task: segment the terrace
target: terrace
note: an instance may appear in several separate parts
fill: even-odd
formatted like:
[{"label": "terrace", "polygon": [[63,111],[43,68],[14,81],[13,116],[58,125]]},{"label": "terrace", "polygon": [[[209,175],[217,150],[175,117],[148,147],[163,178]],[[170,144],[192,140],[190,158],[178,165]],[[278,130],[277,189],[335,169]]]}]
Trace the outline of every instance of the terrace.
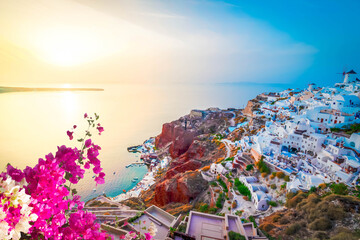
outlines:
[{"label": "terrace", "polygon": [[162,240],[166,238],[169,232],[169,230],[176,218],[168,213],[159,208],[155,206],[150,206],[145,212],[144,210],[144,214],[134,221],[131,225],[132,228],[138,232],[142,233],[144,226],[147,230],[149,228],[151,223],[154,223],[157,229],[157,233],[154,237],[155,240]]},{"label": "terrace", "polygon": [[224,239],[227,233],[224,227],[225,223],[224,217],[202,213],[195,212],[191,211],[190,213],[188,226],[187,227],[186,233],[191,236],[194,236],[196,240],[203,240],[207,239],[211,240]]}]

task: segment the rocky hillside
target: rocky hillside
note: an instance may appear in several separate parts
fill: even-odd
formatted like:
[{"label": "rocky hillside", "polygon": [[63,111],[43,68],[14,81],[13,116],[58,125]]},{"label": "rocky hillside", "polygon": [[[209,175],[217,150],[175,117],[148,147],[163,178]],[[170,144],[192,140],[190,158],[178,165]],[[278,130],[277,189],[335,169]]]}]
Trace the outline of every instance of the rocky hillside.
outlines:
[{"label": "rocky hillside", "polygon": [[229,126],[233,125],[238,113],[231,111],[214,109],[202,111],[193,110],[190,114],[170,123],[164,124],[161,133],[156,138],[155,145],[161,156],[168,155],[173,159],[166,170],[157,177],[157,183],[147,191],[143,193],[140,197],[146,205],[154,204],[166,209],[174,204],[181,210],[182,208],[189,209],[196,201],[198,196],[208,188],[208,184],[197,170],[214,162],[218,159],[225,156],[225,149],[211,140],[212,136],[223,133]]},{"label": "rocky hillside", "polygon": [[261,221],[260,228],[268,233],[276,239],[280,238],[284,240],[307,239],[355,240],[360,239],[360,199],[354,196],[331,194],[325,194],[322,196],[317,193],[308,194],[300,192],[296,194],[289,194],[286,205],[288,208],[274,213]]}]

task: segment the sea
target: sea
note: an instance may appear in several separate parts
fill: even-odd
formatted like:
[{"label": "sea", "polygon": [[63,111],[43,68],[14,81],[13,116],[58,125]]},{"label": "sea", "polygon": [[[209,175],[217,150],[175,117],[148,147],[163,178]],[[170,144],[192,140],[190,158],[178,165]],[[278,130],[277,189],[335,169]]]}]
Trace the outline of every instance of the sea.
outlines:
[{"label": "sea", "polygon": [[[96,186],[91,169],[87,171],[84,178],[75,187],[85,201],[104,193],[108,196],[114,197],[133,188],[137,183],[131,181],[135,177],[142,178],[147,172],[146,166],[125,168],[125,166],[135,162],[140,158],[140,154],[128,153],[127,147],[141,144],[147,139],[161,133],[162,125],[189,113],[193,109],[206,109],[210,107],[229,108],[244,108],[249,100],[253,98],[258,94],[264,92],[285,90],[290,85],[274,84],[230,83],[226,84],[127,84],[105,84],[71,85],[71,87],[86,87],[103,88],[105,91],[97,91],[75,92],[71,91],[55,92],[22,92],[0,93],[0,171],[4,171],[8,163],[23,170],[26,166],[35,166],[39,159],[51,152],[55,153],[58,146],[64,145],[74,147],[81,147],[77,140],[70,141],[66,133],[74,124],[78,126],[74,134],[74,139],[81,138],[87,126],[87,122],[83,119],[84,113],[92,114],[97,113],[100,117],[99,121],[105,130],[100,137],[94,130],[92,140],[102,147],[99,158],[106,175],[105,184]],[[63,85],[49,84],[33,84],[11,85],[6,86],[31,87],[60,87]]]}]

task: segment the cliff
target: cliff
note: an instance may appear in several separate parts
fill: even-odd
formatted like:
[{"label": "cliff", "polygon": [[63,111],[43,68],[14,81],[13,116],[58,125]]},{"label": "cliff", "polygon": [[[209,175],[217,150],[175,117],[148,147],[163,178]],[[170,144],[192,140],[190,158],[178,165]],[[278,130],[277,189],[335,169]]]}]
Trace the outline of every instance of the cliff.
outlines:
[{"label": "cliff", "polygon": [[147,191],[142,193],[140,197],[147,205],[154,204],[170,210],[169,206],[177,203],[176,207],[181,210],[191,208],[188,204],[196,200],[196,197],[208,188],[207,182],[202,178],[200,173],[196,170],[208,165],[217,159],[225,156],[225,149],[218,146],[210,139],[213,134],[222,133],[230,126],[230,121],[237,116],[229,111],[223,111],[216,109],[202,111],[198,110],[193,110],[191,114],[185,116],[173,122],[164,124],[161,132],[156,138],[155,145],[162,156],[168,154],[172,160],[165,172],[157,177],[157,181],[153,187]]}]

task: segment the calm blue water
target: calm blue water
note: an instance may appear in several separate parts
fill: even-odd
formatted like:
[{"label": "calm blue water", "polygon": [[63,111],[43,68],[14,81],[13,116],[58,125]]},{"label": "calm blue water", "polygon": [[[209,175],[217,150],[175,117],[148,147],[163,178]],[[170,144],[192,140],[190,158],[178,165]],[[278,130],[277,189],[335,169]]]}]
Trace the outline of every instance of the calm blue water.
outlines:
[{"label": "calm blue water", "polygon": [[[228,84],[218,85],[208,85],[89,85],[85,87],[100,87],[106,90],[102,92],[42,92],[10,93],[0,94],[0,108],[1,112],[0,125],[0,170],[5,168],[8,162],[19,168],[35,165],[39,158],[50,152],[55,152],[58,145],[78,146],[76,142],[69,141],[66,135],[66,130],[70,129],[74,123],[78,125],[77,130],[85,129],[86,123],[83,119],[83,113],[98,113],[105,132],[100,136],[94,135],[93,140],[101,146],[100,158],[106,175],[106,184],[98,186],[94,183],[91,172],[87,173],[84,179],[76,187],[85,201],[104,192],[109,196],[113,197],[134,187],[137,184],[130,181],[135,177],[141,179],[147,171],[146,167],[125,168],[125,166],[136,161],[139,155],[127,152],[127,146],[142,144],[145,139],[160,134],[163,123],[169,122],[189,113],[191,109],[205,109],[209,107],[230,108],[243,108],[249,100],[261,92],[282,90],[288,87],[275,85]],[[75,138],[82,135],[75,133]]]}]

